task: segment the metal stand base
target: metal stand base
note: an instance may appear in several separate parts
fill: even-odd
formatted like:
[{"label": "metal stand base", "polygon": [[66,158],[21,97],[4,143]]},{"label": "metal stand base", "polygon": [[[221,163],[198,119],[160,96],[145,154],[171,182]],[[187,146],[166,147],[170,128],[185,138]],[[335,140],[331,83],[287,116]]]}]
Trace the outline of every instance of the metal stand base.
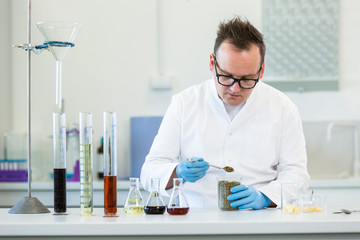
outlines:
[{"label": "metal stand base", "polygon": [[45,207],[36,197],[24,197],[11,208],[8,212],[8,213],[13,214],[33,214],[46,213],[50,213],[50,210]]}]

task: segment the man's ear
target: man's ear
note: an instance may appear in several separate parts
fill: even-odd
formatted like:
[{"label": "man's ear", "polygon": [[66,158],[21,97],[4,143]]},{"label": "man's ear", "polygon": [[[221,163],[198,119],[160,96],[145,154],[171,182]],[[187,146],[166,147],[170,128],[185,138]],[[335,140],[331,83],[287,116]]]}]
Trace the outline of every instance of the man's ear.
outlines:
[{"label": "man's ear", "polygon": [[214,55],[212,52],[210,55],[209,68],[211,72],[212,72],[216,71],[214,69],[215,60],[214,59]]}]

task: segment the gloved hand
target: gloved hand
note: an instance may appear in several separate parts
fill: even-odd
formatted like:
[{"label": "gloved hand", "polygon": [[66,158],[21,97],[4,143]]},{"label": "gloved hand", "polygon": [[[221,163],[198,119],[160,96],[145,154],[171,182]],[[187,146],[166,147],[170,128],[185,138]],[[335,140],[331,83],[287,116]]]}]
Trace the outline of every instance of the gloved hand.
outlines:
[{"label": "gloved hand", "polygon": [[251,208],[256,210],[268,207],[271,203],[271,200],[265,195],[251,186],[242,185],[238,185],[233,187],[229,190],[234,194],[231,194],[226,198],[230,201],[234,201],[229,205],[232,207],[236,207],[239,209],[246,209]]},{"label": "gloved hand", "polygon": [[200,179],[205,176],[206,172],[209,168],[208,163],[201,158],[192,157],[191,159],[194,161],[185,160],[181,161],[177,166],[176,169],[176,174],[177,174],[179,178],[183,178],[185,182],[186,181],[190,182],[194,182]]}]

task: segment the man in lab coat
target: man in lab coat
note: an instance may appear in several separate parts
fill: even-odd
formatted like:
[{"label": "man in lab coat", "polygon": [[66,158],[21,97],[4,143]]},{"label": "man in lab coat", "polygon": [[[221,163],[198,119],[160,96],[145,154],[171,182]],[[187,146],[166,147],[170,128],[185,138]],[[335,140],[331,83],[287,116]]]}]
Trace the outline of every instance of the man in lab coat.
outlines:
[{"label": "man in lab coat", "polygon": [[[173,178],[179,177],[184,179],[184,191],[188,199],[190,207],[217,207],[217,177],[225,174],[225,172],[207,165],[232,166],[242,179],[241,185],[232,188],[228,200],[232,201],[231,206],[241,209],[259,209],[281,205],[281,182],[295,182],[307,187],[310,178],[307,169],[307,159],[301,119],[296,107],[284,94],[261,81],[265,68],[265,46],[262,35],[249,21],[236,17],[229,21],[220,23],[213,51],[210,55],[209,67],[212,74],[212,79],[186,89],[173,97],[170,105],[164,117],[158,133],[142,168],[141,182],[146,190],[150,190],[151,178],[160,178],[160,188],[163,195],[171,193]],[[186,161],[194,157],[197,161]]]}]

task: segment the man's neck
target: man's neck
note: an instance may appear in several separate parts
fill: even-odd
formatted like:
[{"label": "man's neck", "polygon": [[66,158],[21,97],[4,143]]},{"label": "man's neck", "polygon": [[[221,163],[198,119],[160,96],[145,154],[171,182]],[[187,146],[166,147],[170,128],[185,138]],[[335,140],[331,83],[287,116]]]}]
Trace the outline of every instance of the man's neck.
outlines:
[{"label": "man's neck", "polygon": [[233,120],[235,117],[245,104],[247,102],[244,102],[238,105],[231,105],[224,103],[224,107],[225,107],[227,113],[231,120]]}]

